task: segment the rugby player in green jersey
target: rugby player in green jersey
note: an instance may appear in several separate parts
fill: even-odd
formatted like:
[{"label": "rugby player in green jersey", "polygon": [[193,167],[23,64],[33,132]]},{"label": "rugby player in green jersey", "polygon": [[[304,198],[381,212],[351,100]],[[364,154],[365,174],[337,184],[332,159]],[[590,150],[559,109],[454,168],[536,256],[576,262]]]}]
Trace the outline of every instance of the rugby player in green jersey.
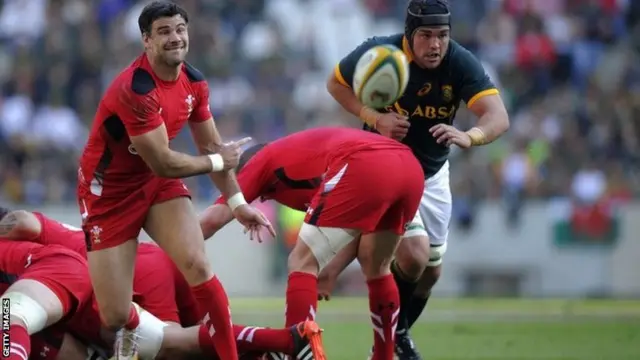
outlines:
[{"label": "rugby player in green jersey", "polygon": [[[492,82],[479,61],[472,53],[450,38],[451,18],[448,2],[444,0],[410,0],[407,9],[404,33],[370,38],[341,60],[328,80],[328,91],[342,107],[363,120],[365,129],[401,141],[410,147],[422,165],[425,177],[425,187],[419,211],[407,230],[397,251],[393,271],[400,294],[401,305],[396,334],[396,353],[401,360],[414,360],[421,359],[409,335],[409,330],[425,308],[433,286],[440,276],[442,257],[446,251],[448,232],[452,208],[448,158],[451,144],[464,149],[491,143],[509,128],[509,118],[498,90]],[[390,44],[402,49],[410,62],[410,79],[404,95],[394,104],[384,109],[367,108],[356,98],[351,87],[357,60],[370,48],[383,44]],[[320,277],[321,287],[330,289],[335,277],[356,255],[344,252],[324,269]],[[478,120],[476,126],[466,131],[456,129],[452,123],[462,100]]]}]

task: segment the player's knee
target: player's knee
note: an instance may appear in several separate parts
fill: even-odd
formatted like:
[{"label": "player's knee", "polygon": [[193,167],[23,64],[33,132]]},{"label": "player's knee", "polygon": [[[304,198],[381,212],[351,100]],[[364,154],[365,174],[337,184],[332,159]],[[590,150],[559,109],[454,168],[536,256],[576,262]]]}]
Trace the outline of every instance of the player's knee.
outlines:
[{"label": "player's knee", "polygon": [[186,279],[189,284],[193,285],[205,282],[213,276],[213,273],[205,252],[193,249],[195,250],[189,250],[184,260],[176,262],[176,264]]},{"label": "player's knee", "polygon": [[425,236],[413,236],[403,238],[397,249],[395,257],[397,265],[399,266],[403,274],[412,279],[417,280],[421,275],[429,262],[430,252],[429,239]]},{"label": "player's knee", "polygon": [[390,268],[398,242],[401,239],[396,234],[384,232],[384,233],[367,234],[362,236],[358,250],[358,260],[361,265],[363,273],[367,279],[371,279],[387,275],[391,273]]},{"label": "player's knee", "polygon": [[302,241],[298,241],[290,253],[288,257],[288,268],[289,272],[303,272],[315,274],[319,272],[320,267],[318,262],[314,254],[308,245]]},{"label": "player's knee", "polygon": [[19,324],[25,327],[30,335],[40,331],[46,327],[49,317],[47,310],[37,301],[31,297],[20,292],[14,291],[10,291],[2,295],[2,304],[3,308],[8,307],[9,309],[11,323]]},{"label": "player's knee", "polygon": [[419,280],[414,294],[419,297],[426,297],[430,295],[432,289],[439,279],[441,275],[441,268],[440,264],[439,266],[430,266],[426,268]]}]

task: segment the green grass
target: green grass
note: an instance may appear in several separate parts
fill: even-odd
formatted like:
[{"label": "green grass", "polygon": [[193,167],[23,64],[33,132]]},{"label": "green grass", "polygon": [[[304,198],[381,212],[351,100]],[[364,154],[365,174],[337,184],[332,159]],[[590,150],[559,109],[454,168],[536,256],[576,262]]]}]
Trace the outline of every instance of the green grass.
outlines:
[{"label": "green grass", "polygon": [[[494,299],[433,299],[419,323],[412,330],[413,338],[425,358],[431,360],[506,359],[591,360],[625,360],[640,359],[640,301],[582,300],[516,300]],[[343,298],[321,303],[317,320],[325,330],[324,340],[329,360],[350,360],[365,359],[373,337],[368,318],[368,307],[366,298]],[[283,321],[284,299],[258,298],[254,299],[232,299],[232,308],[235,321],[260,325],[281,326]]]}]

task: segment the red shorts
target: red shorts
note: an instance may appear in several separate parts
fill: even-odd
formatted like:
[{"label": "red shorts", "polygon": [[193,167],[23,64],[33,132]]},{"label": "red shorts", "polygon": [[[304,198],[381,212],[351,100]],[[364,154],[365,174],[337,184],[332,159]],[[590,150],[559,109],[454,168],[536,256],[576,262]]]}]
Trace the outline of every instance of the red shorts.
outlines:
[{"label": "red shorts", "polygon": [[180,179],[170,179],[154,177],[141,188],[132,190],[127,196],[119,197],[111,197],[97,196],[91,193],[88,188],[82,186],[78,187],[78,199],[80,211],[83,216],[83,223],[82,227],[85,234],[88,251],[110,248],[120,245],[131,239],[137,239],[145,221],[149,209],[152,205],[180,197],[190,197],[187,187]]},{"label": "red shorts", "polygon": [[306,223],[317,226],[360,230],[363,234],[381,231],[390,231],[403,235],[405,227],[413,218],[419,206],[424,187],[424,174],[419,163],[410,150],[378,150],[372,149],[357,152],[331,162],[323,182],[313,199],[305,219]]},{"label": "red shorts", "polygon": [[91,300],[92,294],[92,287],[88,270],[88,266],[86,261],[83,257],[72,250],[56,246],[39,248],[31,253],[30,263],[25,270],[20,276],[18,280],[28,279],[40,282],[46,286],[55,293],[58,298],[62,302],[64,313],[67,314],[85,306]]}]

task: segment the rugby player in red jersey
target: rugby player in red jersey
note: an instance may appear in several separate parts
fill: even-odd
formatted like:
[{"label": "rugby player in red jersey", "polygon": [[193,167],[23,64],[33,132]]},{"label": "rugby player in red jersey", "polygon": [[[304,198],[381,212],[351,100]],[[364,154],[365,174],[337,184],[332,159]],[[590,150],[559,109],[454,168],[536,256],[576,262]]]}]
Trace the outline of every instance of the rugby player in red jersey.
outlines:
[{"label": "rugby player in red jersey", "polygon": [[[288,258],[289,274],[286,298],[286,326],[314,318],[317,305],[317,275],[341,249],[360,236],[358,257],[368,285],[375,346],[373,360],[391,360],[394,355],[394,339],[399,307],[398,291],[389,268],[396,246],[405,227],[414,217],[424,187],[421,167],[408,147],[390,139],[353,129],[337,128],[322,128],[299,132],[275,141],[258,150],[239,173],[239,181],[248,201],[271,198],[293,208],[307,211],[305,221],[300,230],[299,239]],[[219,203],[208,209],[201,220],[206,236],[232,218],[229,209]]]},{"label": "rugby player in red jersey", "polygon": [[[86,146],[80,160],[78,198],[87,240],[90,275],[103,322],[110,329],[118,331],[115,359],[134,359],[136,354],[135,333],[137,315],[131,305],[134,261],[139,233],[143,228],[171,257],[192,287],[201,315],[223,360],[238,359],[231,323],[227,295],[206,259],[203,239],[195,210],[190,201],[188,191],[181,178],[207,173],[227,198],[235,216],[242,224],[251,228],[266,226],[273,230],[264,216],[247,204],[237,184],[233,170],[240,154],[240,148],[248,139],[233,143],[223,144],[214,124],[208,102],[209,90],[203,75],[184,61],[189,44],[188,29],[188,15],[184,9],[169,1],[155,1],[144,7],[138,20],[145,52],[117,76],[101,99]],[[170,150],[169,143],[188,122],[195,142],[202,156],[193,156]]]},{"label": "rugby player in red jersey", "polygon": [[9,342],[8,348],[3,348],[2,358],[14,360],[27,360],[31,352],[30,336],[62,320],[90,303],[92,291],[86,261],[81,255],[64,247],[58,246],[49,246],[28,242],[17,242],[2,237],[12,229],[13,217],[6,209],[0,208],[0,289],[3,311],[8,308],[10,318],[2,321],[9,320],[9,330],[5,333],[4,325],[2,339]]},{"label": "rugby player in red jersey", "polygon": [[[133,288],[133,300],[144,309],[141,318],[140,356],[144,358],[172,359],[186,355],[217,355],[205,325],[196,326],[199,320],[196,301],[186,280],[168,256],[154,244],[141,243],[137,252]],[[41,349],[39,360],[55,359],[57,354],[63,354],[67,360],[71,357],[72,349],[62,349],[64,345],[75,350],[75,354],[102,354],[109,334],[101,330],[100,320],[95,308],[90,306],[74,316],[66,327],[48,330],[33,337],[35,348]],[[10,216],[3,222],[5,231],[1,234],[7,239],[18,241],[29,241],[45,245],[62,245],[86,257],[87,252],[84,243],[84,233],[79,229],[49,218],[42,213],[5,209],[1,212]],[[241,325],[232,326],[239,353],[264,352],[281,352],[295,356],[309,353],[309,338],[320,331],[313,321],[306,321],[286,329],[275,329]],[[78,346],[76,338],[92,346]],[[65,337],[65,330],[74,335]],[[169,327],[165,325],[177,325],[178,327]]]}]

